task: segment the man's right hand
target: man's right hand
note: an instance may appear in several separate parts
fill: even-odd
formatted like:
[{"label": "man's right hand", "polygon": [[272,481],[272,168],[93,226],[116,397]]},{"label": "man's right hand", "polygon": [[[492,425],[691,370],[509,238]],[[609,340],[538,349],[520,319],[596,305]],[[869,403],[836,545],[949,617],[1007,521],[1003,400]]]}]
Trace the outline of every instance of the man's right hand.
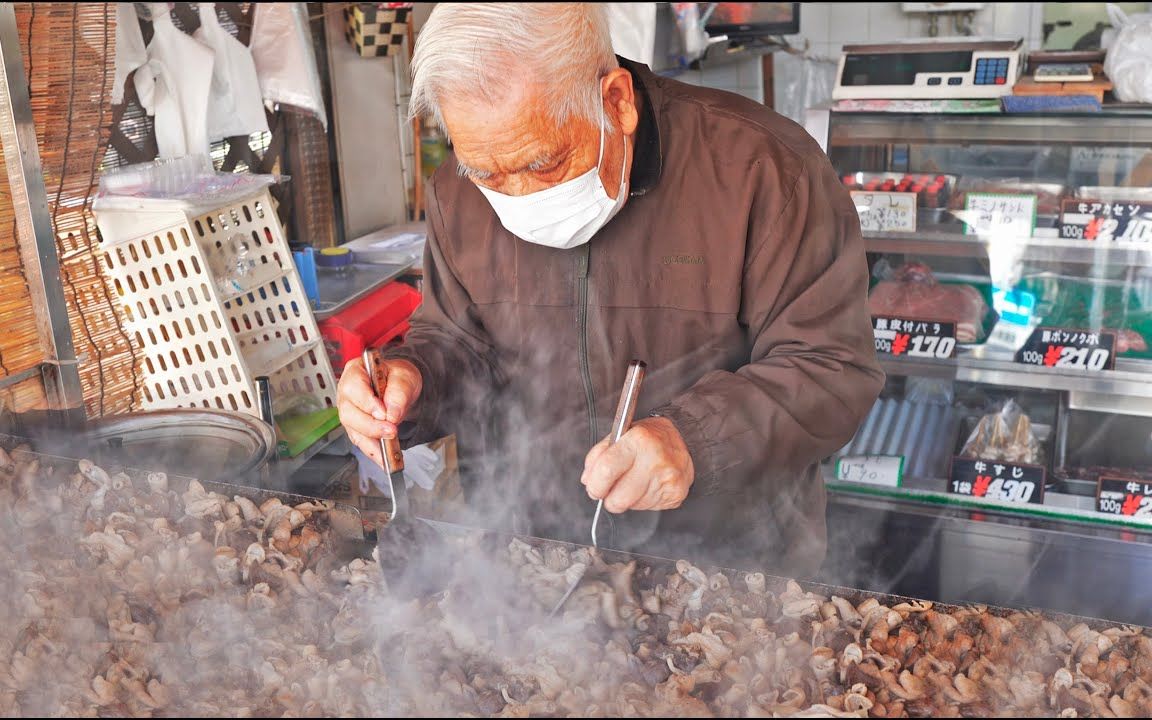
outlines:
[{"label": "man's right hand", "polygon": [[339,416],[351,442],[382,467],[379,442],[380,438],[394,438],[397,433],[397,427],[420,396],[422,388],[422,379],[419,369],[408,360],[383,360],[379,365],[385,377],[381,378],[381,397],[377,397],[373,391],[361,357],[347,363],[339,381],[337,391],[337,405]]}]

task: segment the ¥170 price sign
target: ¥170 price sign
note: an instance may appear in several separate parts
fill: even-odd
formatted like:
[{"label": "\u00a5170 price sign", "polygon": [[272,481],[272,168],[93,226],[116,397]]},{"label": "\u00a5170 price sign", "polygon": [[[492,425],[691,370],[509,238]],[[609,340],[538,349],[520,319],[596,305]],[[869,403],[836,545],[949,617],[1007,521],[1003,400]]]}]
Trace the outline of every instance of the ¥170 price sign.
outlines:
[{"label": "\u00a5170 price sign", "polygon": [[901,357],[940,359],[953,358],[956,350],[955,323],[908,319],[882,316],[873,316],[875,349],[878,353]]},{"label": "\u00a5170 price sign", "polygon": [[1098,512],[1119,516],[1152,518],[1152,483],[1128,479],[1101,477],[1098,483],[1096,508]]},{"label": "\u00a5170 price sign", "polygon": [[1115,333],[1095,332],[1054,328],[1037,328],[1016,354],[1015,362],[1031,366],[1090,371],[1113,370],[1115,362]]},{"label": "\u00a5170 price sign", "polygon": [[948,482],[947,493],[1005,502],[1042,504],[1046,474],[1044,466],[1002,462],[960,457],[954,457]]}]

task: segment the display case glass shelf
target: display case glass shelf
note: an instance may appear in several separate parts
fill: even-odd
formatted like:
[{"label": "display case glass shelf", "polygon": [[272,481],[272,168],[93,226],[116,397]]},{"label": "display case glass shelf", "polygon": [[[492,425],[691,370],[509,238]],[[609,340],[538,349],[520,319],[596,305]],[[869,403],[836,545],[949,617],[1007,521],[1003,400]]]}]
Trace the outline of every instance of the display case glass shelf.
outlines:
[{"label": "display case glass shelf", "polygon": [[1071,521],[1139,526],[1152,522],[1152,107],[1125,107],[1076,115],[809,111],[808,128],[821,142],[861,214],[871,284],[869,294],[878,354],[889,379],[879,401],[853,440],[827,460],[824,474],[833,491],[898,497],[931,504],[951,503]]}]

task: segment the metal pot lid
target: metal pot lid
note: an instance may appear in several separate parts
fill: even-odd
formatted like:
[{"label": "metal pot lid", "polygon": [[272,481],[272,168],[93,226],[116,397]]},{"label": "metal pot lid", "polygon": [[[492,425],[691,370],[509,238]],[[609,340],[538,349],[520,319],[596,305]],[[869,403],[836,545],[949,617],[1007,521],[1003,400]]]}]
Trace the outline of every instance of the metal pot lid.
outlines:
[{"label": "metal pot lid", "polygon": [[106,417],[90,421],[86,433],[97,462],[114,463],[145,470],[158,470],[208,481],[233,482],[260,469],[269,462],[276,450],[276,438],[272,428],[258,418],[234,412],[200,409],[171,409]]}]

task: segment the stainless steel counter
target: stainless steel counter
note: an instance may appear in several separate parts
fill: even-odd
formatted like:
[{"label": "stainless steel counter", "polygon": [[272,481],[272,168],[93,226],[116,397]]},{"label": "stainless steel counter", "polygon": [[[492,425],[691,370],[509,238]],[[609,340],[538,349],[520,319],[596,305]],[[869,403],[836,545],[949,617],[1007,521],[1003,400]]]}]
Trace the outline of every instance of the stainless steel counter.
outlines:
[{"label": "stainless steel counter", "polygon": [[405,274],[412,266],[413,262],[397,264],[354,264],[343,274],[321,269],[317,271],[318,291],[320,302],[315,314],[317,320],[322,321],[390,282]]},{"label": "stainless steel counter", "polygon": [[933,506],[832,490],[829,495],[828,517],[829,551],[818,582],[958,604],[981,603],[1014,607],[1032,607],[1129,623],[1152,625],[1152,605],[1147,601],[1152,587],[1152,531],[1066,523],[1058,520],[1004,515],[995,511]]}]

